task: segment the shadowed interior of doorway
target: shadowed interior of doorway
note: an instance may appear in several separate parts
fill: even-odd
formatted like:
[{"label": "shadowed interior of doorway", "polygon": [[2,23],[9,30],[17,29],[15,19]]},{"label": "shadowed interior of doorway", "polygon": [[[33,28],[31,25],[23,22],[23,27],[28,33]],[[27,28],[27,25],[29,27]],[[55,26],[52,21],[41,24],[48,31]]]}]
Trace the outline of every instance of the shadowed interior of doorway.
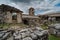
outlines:
[{"label": "shadowed interior of doorway", "polygon": [[12,19],[13,23],[17,23],[17,14],[15,13],[12,14]]},{"label": "shadowed interior of doorway", "polygon": [[24,19],[23,22],[24,24],[29,25],[29,24],[28,20]]}]

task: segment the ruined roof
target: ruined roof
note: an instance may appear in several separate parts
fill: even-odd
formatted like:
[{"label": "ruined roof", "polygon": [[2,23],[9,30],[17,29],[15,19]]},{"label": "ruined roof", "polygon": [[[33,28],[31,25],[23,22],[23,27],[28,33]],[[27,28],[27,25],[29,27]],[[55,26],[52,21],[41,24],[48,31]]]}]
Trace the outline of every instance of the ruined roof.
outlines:
[{"label": "ruined roof", "polygon": [[11,11],[18,12],[22,12],[22,11],[14,7],[8,5],[2,4],[1,6],[0,4],[0,9],[3,11]]}]

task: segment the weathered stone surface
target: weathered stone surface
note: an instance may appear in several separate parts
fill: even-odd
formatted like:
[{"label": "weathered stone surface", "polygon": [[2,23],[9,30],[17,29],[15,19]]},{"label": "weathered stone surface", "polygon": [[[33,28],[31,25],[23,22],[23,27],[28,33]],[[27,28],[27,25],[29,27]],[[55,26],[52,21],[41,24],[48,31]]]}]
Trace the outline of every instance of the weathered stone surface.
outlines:
[{"label": "weathered stone surface", "polygon": [[1,37],[5,34],[1,32],[0,32],[0,38],[3,38]]},{"label": "weathered stone surface", "polygon": [[23,13],[19,12],[21,13],[17,13],[17,23],[22,23],[22,15],[21,14]]},{"label": "weathered stone surface", "polygon": [[[40,27],[34,27],[34,28],[25,28],[25,29],[23,29],[17,32],[17,36],[15,32],[15,37],[14,38],[19,39],[20,38],[20,40],[45,40],[46,39],[47,40],[48,37],[47,35],[48,35],[48,32],[46,30],[41,29]],[[15,38],[18,37],[18,38]],[[46,37],[45,36],[46,36]],[[39,38],[38,37],[39,37]],[[47,37],[47,38],[46,38]],[[44,39],[45,38],[45,39]]]},{"label": "weathered stone surface", "polygon": [[60,32],[58,32],[57,31],[56,36],[60,36]]},{"label": "weathered stone surface", "polygon": [[29,30],[27,29],[23,29],[19,31],[19,32],[23,33],[21,32],[25,32]]},{"label": "weathered stone surface", "polygon": [[36,30],[44,30],[42,28],[38,27],[36,27]]},{"label": "weathered stone surface", "polygon": [[[48,32],[45,30],[43,30],[39,27],[36,27],[32,28],[25,28],[21,30],[15,30],[15,32],[13,32],[13,35],[11,35],[13,39],[14,40],[47,40],[48,38]],[[10,38],[11,40],[10,35],[11,34],[12,34],[9,30],[7,31],[1,31],[0,34],[0,39],[3,40],[7,40],[7,37],[9,39]]]},{"label": "weathered stone surface", "polygon": [[28,37],[24,38],[21,40],[32,40],[32,38]]},{"label": "weathered stone surface", "polygon": [[37,35],[36,35],[33,33],[30,34],[30,35],[32,39],[37,39]]},{"label": "weathered stone surface", "polygon": [[25,33],[21,33],[22,37],[22,38],[27,37],[27,34]]},{"label": "weathered stone surface", "polygon": [[42,33],[41,32],[36,30],[36,31],[33,32],[38,36],[42,36],[44,34]]},{"label": "weathered stone surface", "polygon": [[58,24],[54,24],[50,26],[49,27],[49,33],[57,36],[59,35],[60,37],[60,24],[56,23]]},{"label": "weathered stone surface", "polygon": [[0,40],[7,40],[7,38],[11,36],[11,32],[5,31],[0,31]]},{"label": "weathered stone surface", "polygon": [[10,11],[7,12],[7,17],[5,22],[8,23],[12,23],[12,13],[11,15]]},{"label": "weathered stone surface", "polygon": [[58,25],[54,28],[58,30],[59,28],[60,30],[60,25]]},{"label": "weathered stone surface", "polygon": [[21,33],[20,35],[18,31],[15,31],[17,32],[13,34],[14,39],[21,39]]}]

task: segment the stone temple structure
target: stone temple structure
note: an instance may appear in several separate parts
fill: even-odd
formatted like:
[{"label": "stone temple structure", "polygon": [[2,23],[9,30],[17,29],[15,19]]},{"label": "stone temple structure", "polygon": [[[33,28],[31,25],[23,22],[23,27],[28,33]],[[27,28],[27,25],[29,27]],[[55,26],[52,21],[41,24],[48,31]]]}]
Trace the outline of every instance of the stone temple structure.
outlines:
[{"label": "stone temple structure", "polygon": [[1,5],[0,6],[0,23],[21,23],[28,24],[35,21],[37,24],[39,22],[38,18],[39,20],[39,17],[34,15],[34,8],[31,7],[29,10],[29,14],[28,15],[26,14],[21,14],[24,12],[16,8],[12,7],[8,5],[3,4]]},{"label": "stone temple structure", "polygon": [[[17,20],[17,23],[21,23],[22,21],[22,15],[21,15],[23,12],[13,7],[6,5],[2,4],[1,6],[0,4],[0,24],[2,22],[9,23],[13,23],[15,21],[16,22]],[[13,15],[16,14],[18,15]]]}]

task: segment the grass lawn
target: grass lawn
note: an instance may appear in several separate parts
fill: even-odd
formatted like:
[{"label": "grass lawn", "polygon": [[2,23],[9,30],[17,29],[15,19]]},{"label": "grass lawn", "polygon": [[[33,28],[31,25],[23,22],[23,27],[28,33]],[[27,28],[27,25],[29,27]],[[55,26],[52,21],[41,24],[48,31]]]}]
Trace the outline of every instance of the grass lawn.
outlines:
[{"label": "grass lawn", "polygon": [[49,35],[49,40],[60,40],[60,38],[52,35]]}]

